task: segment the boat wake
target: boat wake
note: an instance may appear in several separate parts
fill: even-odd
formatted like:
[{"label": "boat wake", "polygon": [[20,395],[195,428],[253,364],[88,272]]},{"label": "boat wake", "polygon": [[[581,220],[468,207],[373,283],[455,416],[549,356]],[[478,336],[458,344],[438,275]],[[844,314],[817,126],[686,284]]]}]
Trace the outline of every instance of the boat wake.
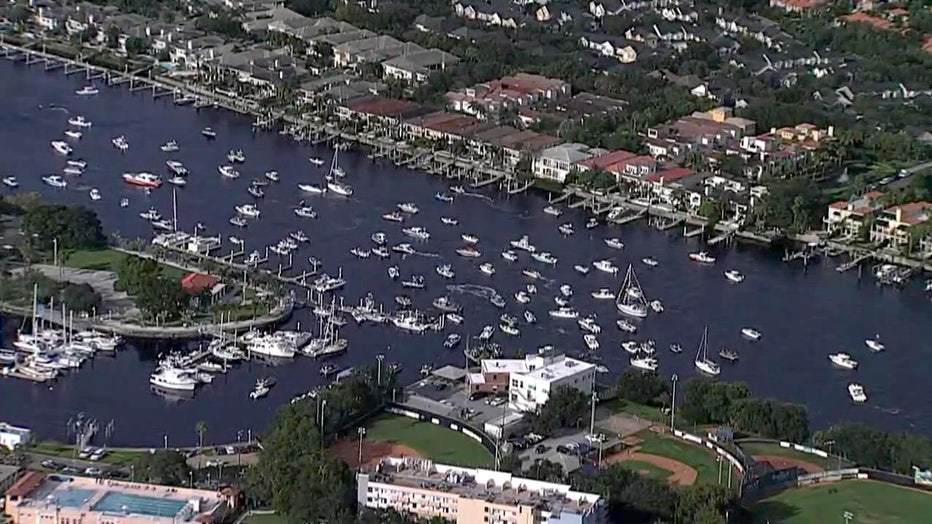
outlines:
[{"label": "boat wake", "polygon": [[425,252],[415,251],[411,254],[414,255],[430,258],[439,258],[442,256],[441,255],[437,253]]},{"label": "boat wake", "polygon": [[486,286],[475,284],[451,284],[446,286],[448,291],[471,295],[486,299],[489,299],[499,293],[493,288]]},{"label": "boat wake", "polygon": [[901,412],[901,410],[897,408],[887,408],[879,406],[875,406],[876,409],[886,414],[893,415],[899,415]]},{"label": "boat wake", "polygon": [[470,197],[483,199],[493,203],[494,199],[488,196],[481,193],[473,192],[463,192],[457,196],[464,197]]},{"label": "boat wake", "polygon": [[38,105],[39,109],[45,109],[53,111],[61,111],[67,114],[70,114],[70,112],[67,108],[59,106],[57,106],[54,104],[49,104],[48,106],[44,106],[41,104]]}]

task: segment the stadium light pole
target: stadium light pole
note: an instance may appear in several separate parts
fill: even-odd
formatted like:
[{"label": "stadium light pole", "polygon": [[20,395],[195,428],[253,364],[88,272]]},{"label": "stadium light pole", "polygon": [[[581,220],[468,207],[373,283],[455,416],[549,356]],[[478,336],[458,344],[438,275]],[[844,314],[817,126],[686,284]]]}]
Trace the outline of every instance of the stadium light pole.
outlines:
[{"label": "stadium light pole", "polygon": [[671,413],[670,424],[670,428],[672,432],[674,430],[675,412],[676,390],[676,385],[678,380],[678,376],[675,372],[671,377],[672,385]]},{"label": "stadium light pole", "polygon": [[366,428],[362,427],[358,427],[357,432],[359,437],[358,446],[358,455],[357,468],[361,470],[362,462],[362,450],[363,440],[366,434]]},{"label": "stadium light pole", "polygon": [[843,518],[844,518],[846,524],[850,524],[851,521],[854,517],[853,513],[849,511],[845,511],[843,514]]}]

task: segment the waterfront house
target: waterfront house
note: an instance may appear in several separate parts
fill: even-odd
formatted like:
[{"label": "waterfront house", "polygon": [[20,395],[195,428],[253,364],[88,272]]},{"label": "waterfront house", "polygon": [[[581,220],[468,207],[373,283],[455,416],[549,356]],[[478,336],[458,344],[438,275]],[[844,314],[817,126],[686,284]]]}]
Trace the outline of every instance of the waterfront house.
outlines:
[{"label": "waterfront house", "polygon": [[188,293],[194,295],[209,291],[219,284],[220,280],[217,276],[202,273],[192,272],[181,278],[180,283],[183,290]]},{"label": "waterfront house", "polygon": [[0,446],[12,450],[21,445],[27,444],[31,439],[31,430],[27,428],[14,426],[5,422],[0,422]]},{"label": "waterfront house", "polygon": [[380,62],[403,55],[424,52],[423,48],[416,44],[400,41],[390,36],[382,35],[361,39],[338,44],[333,47],[333,60],[335,68],[354,68],[363,63],[370,62]]},{"label": "waterfront house", "polygon": [[373,96],[366,96],[349,102],[337,108],[336,113],[341,120],[348,121],[357,121],[372,127],[378,127],[392,138],[400,140],[406,139],[402,123],[411,118],[432,112],[430,110],[416,103],[403,100]]},{"label": "waterfront house", "polygon": [[790,12],[804,12],[815,9],[823,4],[825,0],[770,0],[770,6]]},{"label": "waterfront house", "polygon": [[567,143],[544,149],[532,161],[532,172],[535,177],[548,180],[552,180],[562,184],[570,173],[579,170],[578,165],[587,159],[607,153],[605,150],[577,143]]},{"label": "waterfront house", "polygon": [[527,73],[516,74],[447,93],[445,98],[452,109],[476,116],[481,119],[496,115],[505,110],[530,107],[539,102],[548,101],[558,101],[569,97],[571,93],[570,83],[560,80]]},{"label": "waterfront house", "polygon": [[881,200],[884,194],[878,191],[872,191],[851,199],[832,202],[827,209],[827,214],[823,221],[827,230],[831,234],[838,234],[846,238],[857,238],[870,232],[864,230],[864,226],[869,223],[865,220],[882,207]]},{"label": "waterfront house", "polygon": [[501,149],[502,157],[502,162],[506,167],[515,168],[522,159],[532,159],[541,151],[562,142],[560,138],[554,136],[543,134],[530,130],[524,130],[489,139],[489,146]]},{"label": "waterfront house", "polygon": [[634,153],[622,150],[618,150],[587,159],[577,165],[577,170],[582,171],[593,169],[598,169],[614,175],[616,183],[626,179],[638,182],[656,172],[657,162],[653,157],[645,155],[638,155]]},{"label": "waterfront house", "polygon": [[870,241],[884,244],[889,247],[907,250],[913,250],[919,247],[921,238],[914,238],[919,226],[925,226],[932,217],[932,203],[923,201],[898,205],[886,208],[876,214],[870,232]]},{"label": "waterfront house", "polygon": [[50,32],[56,30],[64,24],[65,20],[65,16],[61,8],[41,6],[35,10],[33,18],[34,22],[41,30]]},{"label": "waterfront house", "polygon": [[640,184],[640,190],[654,204],[673,210],[679,210],[694,214],[697,214],[702,203],[704,194],[703,177],[690,169],[673,165],[660,169],[643,179]]},{"label": "waterfront house", "polygon": [[458,62],[459,58],[443,51],[435,49],[430,49],[417,52],[409,53],[382,62],[384,78],[397,80],[408,83],[423,83],[427,81],[430,75],[436,72],[445,70]]}]

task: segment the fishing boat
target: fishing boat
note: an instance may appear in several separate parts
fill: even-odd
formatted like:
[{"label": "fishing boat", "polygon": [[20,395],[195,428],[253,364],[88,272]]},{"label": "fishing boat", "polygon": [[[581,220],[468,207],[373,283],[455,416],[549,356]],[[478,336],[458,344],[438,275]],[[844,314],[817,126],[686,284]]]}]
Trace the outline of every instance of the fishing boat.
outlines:
[{"label": "fishing boat", "polygon": [[240,149],[235,150],[231,149],[227,155],[227,159],[232,163],[245,163],[245,156],[242,150]]},{"label": "fishing boat", "polygon": [[562,211],[558,208],[551,205],[549,205],[543,208],[543,213],[549,216],[558,217],[562,215]]},{"label": "fishing boat", "polygon": [[364,259],[369,258],[370,254],[369,250],[357,247],[353,247],[349,252],[358,258]]},{"label": "fishing boat", "polygon": [[432,305],[437,309],[445,313],[453,312],[453,313],[461,311],[461,306],[450,298],[446,296],[436,298],[432,301]]},{"label": "fishing boat", "polygon": [[607,246],[613,249],[617,249],[619,250],[624,249],[624,245],[622,241],[617,238],[609,238],[604,241]]},{"label": "fishing boat", "polygon": [[213,139],[217,137],[217,133],[210,127],[206,127],[201,130],[201,134],[205,137],[209,139]]},{"label": "fishing boat", "polygon": [[445,225],[454,226],[458,225],[458,220],[454,218],[448,217],[441,217],[441,222]]},{"label": "fishing boat", "polygon": [[175,152],[179,151],[179,147],[176,141],[171,140],[159,146],[162,152]]},{"label": "fishing boat", "polygon": [[310,218],[312,219],[317,217],[317,214],[311,206],[302,206],[296,207],[294,210],[295,215],[304,218]]},{"label": "fishing boat", "polygon": [[393,251],[407,255],[415,254],[415,251],[410,244],[406,243],[401,243],[392,247]]},{"label": "fishing boat", "polygon": [[489,276],[494,275],[495,271],[494,266],[490,263],[487,262],[479,265],[479,270],[483,273]]},{"label": "fishing boat", "polygon": [[92,127],[92,122],[87,120],[84,116],[79,115],[68,118],[68,124],[75,127],[87,128]]},{"label": "fishing boat", "polygon": [[406,280],[401,283],[402,287],[420,289],[424,288],[425,280],[423,276],[419,275],[413,275]]},{"label": "fishing boat", "polygon": [[229,219],[229,223],[232,225],[243,228],[244,227],[248,226],[248,222],[242,217],[238,216],[234,216]]},{"label": "fishing boat", "polygon": [[248,218],[259,218],[261,213],[259,209],[253,204],[244,204],[235,206],[236,212],[241,215]]},{"label": "fishing boat", "polygon": [[637,356],[629,358],[630,365],[634,368],[646,371],[656,371],[658,368],[658,361],[655,357],[649,356]]},{"label": "fishing boat", "polygon": [[99,94],[99,90],[96,86],[92,85],[87,85],[74,92],[76,95],[83,96],[90,96]]},{"label": "fishing boat", "polygon": [[724,272],[724,275],[726,278],[728,280],[735,283],[740,283],[744,281],[745,277],[739,270],[731,269]]},{"label": "fishing boat", "polygon": [[609,300],[615,298],[615,293],[608,288],[599,288],[601,289],[591,292],[590,294],[594,299],[603,300]]},{"label": "fishing boat", "polygon": [[616,307],[621,313],[638,318],[643,318],[647,316],[648,312],[648,305],[635,273],[633,269],[633,265],[629,264],[624,281],[616,299]]},{"label": "fishing boat", "polygon": [[716,376],[720,374],[720,366],[715,362],[709,359],[707,354],[708,338],[708,329],[706,325],[704,329],[701,341],[694,362],[695,367],[701,372],[712,376]]},{"label": "fishing boat", "polygon": [[419,212],[419,208],[414,203],[407,202],[401,203],[397,206],[399,210],[405,213],[412,214],[416,214]]},{"label": "fishing boat", "polygon": [[158,176],[151,173],[143,172],[133,173],[127,172],[122,175],[124,182],[128,184],[145,188],[157,188],[161,186],[162,182],[161,177]]},{"label": "fishing boat", "polygon": [[562,235],[567,236],[573,235],[575,232],[573,227],[571,223],[566,223],[559,226],[558,230]]},{"label": "fishing boat", "polygon": [[476,258],[481,256],[481,252],[473,246],[466,246],[455,249],[455,252],[460,256],[468,258]]},{"label": "fishing boat", "polygon": [[256,198],[263,198],[265,195],[264,190],[259,186],[251,185],[247,188],[247,192],[252,196]]},{"label": "fishing boat", "polygon": [[739,355],[736,351],[726,348],[722,348],[718,353],[720,357],[731,362],[735,362],[739,360]]},{"label": "fishing boat", "polygon": [[586,222],[585,227],[587,229],[593,229],[599,226],[599,222],[597,218],[591,218]]},{"label": "fishing boat", "polygon": [[553,318],[564,319],[576,319],[578,316],[578,312],[571,307],[564,306],[554,310],[549,311],[549,316]]},{"label": "fishing boat", "polygon": [[451,203],[454,201],[454,197],[445,193],[439,192],[434,195],[435,200],[446,203]]},{"label": "fishing boat", "polygon": [[501,323],[498,328],[504,333],[513,336],[519,336],[520,332],[519,328],[512,324],[506,323]]},{"label": "fishing boat", "polygon": [[509,241],[512,248],[532,253],[536,252],[536,247],[530,243],[528,235],[523,235],[520,239]]},{"label": "fishing boat", "polygon": [[581,329],[590,333],[597,334],[601,333],[601,326],[598,324],[594,315],[591,315],[586,317],[577,319],[577,323]]},{"label": "fishing boat", "polygon": [[699,251],[701,252],[690,253],[689,256],[690,260],[700,263],[705,264],[714,264],[717,258],[710,256],[706,251]]}]

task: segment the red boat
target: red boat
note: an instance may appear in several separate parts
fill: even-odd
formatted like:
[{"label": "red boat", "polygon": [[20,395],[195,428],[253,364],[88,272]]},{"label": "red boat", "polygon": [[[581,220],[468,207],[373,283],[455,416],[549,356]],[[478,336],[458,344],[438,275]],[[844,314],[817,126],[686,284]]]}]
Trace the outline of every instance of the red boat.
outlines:
[{"label": "red boat", "polygon": [[127,173],[129,172],[123,174],[124,181],[129,184],[147,188],[157,188],[162,185],[162,181],[159,176],[149,173],[144,172],[136,173]]}]

